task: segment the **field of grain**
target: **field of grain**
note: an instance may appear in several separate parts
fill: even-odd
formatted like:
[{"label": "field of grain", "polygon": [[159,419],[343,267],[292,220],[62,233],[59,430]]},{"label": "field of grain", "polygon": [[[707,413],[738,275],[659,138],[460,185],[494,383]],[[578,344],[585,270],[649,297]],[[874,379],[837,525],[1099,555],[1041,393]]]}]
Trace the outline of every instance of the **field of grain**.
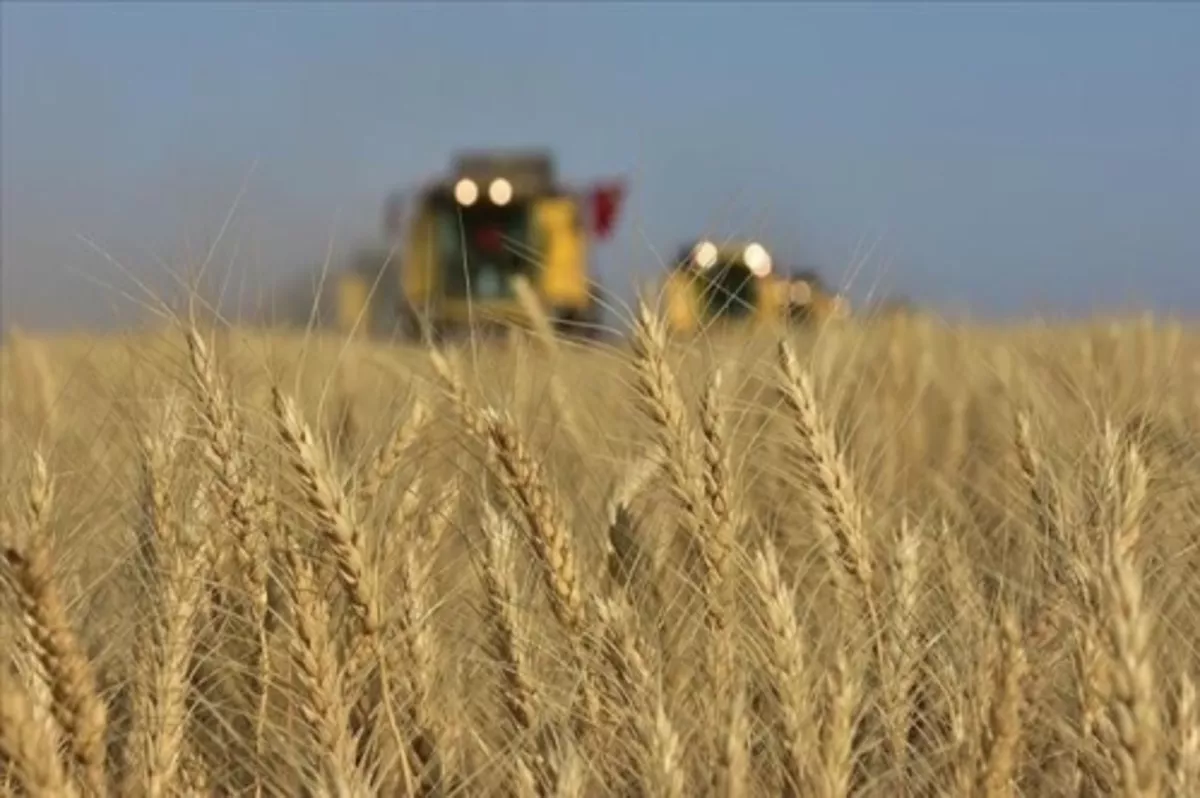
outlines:
[{"label": "field of grain", "polygon": [[435,350],[179,325],[151,335],[89,340],[13,337],[2,349],[3,585],[0,781],[9,795],[534,796],[1200,796],[1200,711],[1197,707],[1200,551],[1200,341],[1186,326],[1147,319],[1014,328],[946,327],[925,318],[898,318],[792,334],[674,343],[647,312],[624,345],[578,351],[533,337]]}]

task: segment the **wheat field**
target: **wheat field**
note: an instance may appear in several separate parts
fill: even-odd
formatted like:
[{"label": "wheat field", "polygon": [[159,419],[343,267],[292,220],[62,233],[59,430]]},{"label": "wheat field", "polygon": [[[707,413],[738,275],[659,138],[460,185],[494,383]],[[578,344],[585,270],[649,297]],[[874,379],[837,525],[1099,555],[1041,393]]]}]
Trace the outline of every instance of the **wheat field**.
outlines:
[{"label": "wheat field", "polygon": [[1060,326],[950,326],[916,315],[788,333],[670,340],[654,311],[641,307],[625,344],[580,349],[535,335],[436,349],[178,323],[156,333],[93,339],[14,337],[2,349],[3,592],[0,781],[7,795],[491,796],[1200,796],[1199,656],[1200,345],[1185,325],[1145,318]]}]

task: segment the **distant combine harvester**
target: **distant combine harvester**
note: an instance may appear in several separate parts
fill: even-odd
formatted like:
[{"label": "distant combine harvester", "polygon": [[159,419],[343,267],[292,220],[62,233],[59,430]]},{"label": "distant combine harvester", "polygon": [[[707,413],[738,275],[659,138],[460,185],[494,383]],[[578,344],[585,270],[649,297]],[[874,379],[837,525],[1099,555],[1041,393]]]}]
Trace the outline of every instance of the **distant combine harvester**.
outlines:
[{"label": "distant combine harvester", "polygon": [[[591,259],[595,243],[612,237],[627,192],[624,180],[616,179],[574,188],[559,181],[553,157],[545,151],[496,151],[460,153],[448,171],[408,191],[395,193],[384,204],[384,246],[358,251],[348,266],[332,275],[324,310],[338,331],[396,336],[409,342],[540,323],[530,315],[534,306],[557,333],[586,340],[600,337],[602,300]],[[830,290],[815,271],[782,269],[764,243],[753,241],[717,242],[703,238],[687,245],[656,287],[669,328],[682,335],[765,324],[806,325],[847,318],[851,309],[846,296]]]},{"label": "distant combine harvester", "polygon": [[751,326],[808,324],[846,318],[850,312],[849,302],[843,295],[828,290],[824,282],[814,270],[781,271],[769,250],[758,241],[715,242],[705,238],[684,247],[664,280],[662,293],[666,303],[666,318],[670,327],[679,333],[695,333],[702,330],[740,328]]},{"label": "distant combine harvester", "polygon": [[527,308],[513,281],[522,278],[559,333],[590,338],[599,328],[600,313],[590,259],[593,242],[611,237],[625,192],[624,182],[615,180],[575,189],[559,182],[552,157],[543,151],[470,152],[456,158],[449,172],[407,193],[393,195],[385,205],[386,248],[358,253],[350,268],[335,275],[335,326],[344,331],[355,329],[379,330],[386,322],[407,339],[449,336],[475,330],[529,324]]}]

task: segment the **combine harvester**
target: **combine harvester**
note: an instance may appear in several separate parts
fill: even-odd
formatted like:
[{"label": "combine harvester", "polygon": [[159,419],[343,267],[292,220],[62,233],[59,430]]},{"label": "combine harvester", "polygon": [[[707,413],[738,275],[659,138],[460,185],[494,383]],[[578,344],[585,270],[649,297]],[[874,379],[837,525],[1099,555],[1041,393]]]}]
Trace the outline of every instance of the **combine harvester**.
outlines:
[{"label": "combine harvester", "polygon": [[662,292],[668,326],[674,332],[688,335],[700,332],[764,325],[805,325],[849,317],[850,304],[843,295],[829,291],[814,271],[800,271],[785,275],[779,273],[770,253],[760,242],[742,241],[720,245],[710,240],[701,240],[682,249],[678,261],[665,278]]},{"label": "combine harvester", "polygon": [[495,151],[459,155],[449,174],[424,184],[407,197],[396,194],[386,204],[385,232],[394,252],[384,275],[394,290],[377,291],[382,301],[371,301],[372,286],[388,255],[379,254],[373,275],[366,267],[343,272],[338,279],[337,325],[344,333],[357,327],[380,328],[372,314],[392,313],[403,338],[417,341],[427,334],[437,338],[533,323],[515,283],[523,279],[560,333],[585,338],[596,337],[600,318],[590,260],[591,244],[611,236],[625,190],[620,180],[576,190],[559,182],[552,157],[545,152]]}]

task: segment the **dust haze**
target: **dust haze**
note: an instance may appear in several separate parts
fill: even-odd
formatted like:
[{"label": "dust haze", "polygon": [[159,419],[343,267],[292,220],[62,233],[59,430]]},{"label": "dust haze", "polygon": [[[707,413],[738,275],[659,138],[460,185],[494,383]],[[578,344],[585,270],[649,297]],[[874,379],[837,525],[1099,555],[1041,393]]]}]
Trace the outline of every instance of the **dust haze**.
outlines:
[{"label": "dust haze", "polygon": [[89,176],[80,173],[76,188],[55,192],[15,179],[5,150],[3,261],[3,311],[5,324],[32,329],[117,329],[152,321],[163,303],[176,306],[188,292],[185,280],[196,280],[205,299],[227,320],[255,323],[294,322],[308,311],[327,255],[335,269],[355,246],[376,243],[374,222],[380,213],[368,199],[341,209],[325,205],[315,197],[345,196],[335,185],[313,186],[314,199],[293,194],[273,183],[270,168],[259,163],[211,162],[197,154],[143,177],[138,185],[79,190]]}]

